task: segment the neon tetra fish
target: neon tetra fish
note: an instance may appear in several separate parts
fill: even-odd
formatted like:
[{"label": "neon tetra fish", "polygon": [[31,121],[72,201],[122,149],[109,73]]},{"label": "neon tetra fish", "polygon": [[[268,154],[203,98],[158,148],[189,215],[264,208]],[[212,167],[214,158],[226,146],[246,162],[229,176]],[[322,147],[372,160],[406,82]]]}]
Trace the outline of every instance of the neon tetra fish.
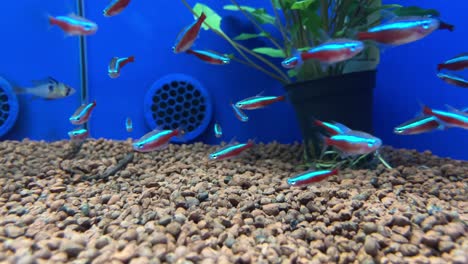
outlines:
[{"label": "neon tetra fish", "polygon": [[312,48],[307,51],[303,52],[297,52],[293,57],[285,59],[282,63],[283,68],[293,68],[300,67],[304,61],[311,59],[317,60],[325,64],[331,64],[348,60],[352,58],[361,52],[364,48],[364,43],[360,41],[356,40],[346,39],[334,39],[326,41],[322,44]]},{"label": "neon tetra fish", "polygon": [[382,145],[382,141],[378,138],[364,132],[358,131],[353,130],[344,134],[339,134],[329,137],[325,137],[325,145],[329,146],[333,146],[342,152],[343,157],[365,154],[370,153],[378,149]]},{"label": "neon tetra fish", "polygon": [[440,22],[437,18],[423,17],[397,17],[381,25],[371,28],[366,32],[359,32],[356,37],[360,40],[372,40],[382,44],[394,45],[395,46],[410,43],[416,41],[425,37],[440,27]]},{"label": "neon tetra fish", "polygon": [[468,129],[468,113],[459,110],[452,107],[449,107],[449,111],[436,110],[432,109],[427,106],[423,106],[423,113],[426,115],[434,116],[435,117],[442,122],[445,126],[450,127],[457,127],[465,129]]},{"label": "neon tetra fish", "polygon": [[174,53],[178,53],[185,52],[190,49],[193,44],[198,36],[201,27],[207,16],[203,13],[201,13],[200,17],[190,25],[185,28],[178,36],[176,40],[176,42],[173,48]]},{"label": "neon tetra fish", "polygon": [[220,138],[222,135],[222,130],[221,126],[217,123],[215,123],[214,126],[214,131],[216,138]]},{"label": "neon tetra fish", "polygon": [[130,0],[114,0],[103,10],[103,14],[105,17],[109,17],[114,16],[120,13],[127,7],[130,2]]},{"label": "neon tetra fish", "polygon": [[438,64],[437,69],[439,72],[443,69],[455,71],[459,71],[468,68],[468,53],[463,53],[442,63]]},{"label": "neon tetra fish", "polygon": [[310,170],[290,178],[287,181],[288,185],[292,186],[296,186],[298,187],[321,181],[331,176],[336,175],[339,173],[338,169],[333,169],[335,170],[318,170],[320,171]]},{"label": "neon tetra fish", "polygon": [[282,101],[286,100],[284,95],[280,96],[262,96],[258,95],[256,96],[250,97],[242,100],[236,103],[235,106],[236,108],[244,110],[252,110],[262,108],[267,106],[276,102]]},{"label": "neon tetra fish", "polygon": [[437,77],[449,84],[454,85],[459,87],[468,88],[468,80],[465,79],[460,76],[453,74],[439,73],[438,72]]},{"label": "neon tetra fish", "polygon": [[209,155],[209,160],[221,160],[235,157],[239,155],[246,150],[250,148],[254,145],[254,140],[250,140],[246,143],[244,143],[230,144],[210,154]]},{"label": "neon tetra fish", "polygon": [[108,68],[108,73],[109,77],[114,78],[116,78],[120,76],[120,72],[122,68],[123,67],[127,64],[135,61],[134,56],[130,56],[128,57],[121,58],[117,57],[113,57],[110,62]]},{"label": "neon tetra fish", "polygon": [[229,64],[231,59],[227,56],[226,56],[209,51],[198,50],[194,50],[190,49],[186,51],[186,53],[191,54],[204,61],[211,64],[218,65],[222,65]]},{"label": "neon tetra fish", "polygon": [[237,108],[235,104],[232,103],[230,104],[232,108],[237,119],[241,121],[242,122],[246,122],[250,119],[249,118],[241,109]]},{"label": "neon tetra fish", "polygon": [[33,81],[31,82],[36,86],[27,88],[19,87],[14,88],[15,93],[20,94],[30,94],[37,98],[43,98],[47,100],[51,100],[63,98],[73,95],[76,91],[75,89],[51,77],[47,77],[46,79]]},{"label": "neon tetra fish", "polygon": [[421,115],[417,117],[407,121],[401,124],[394,128],[394,133],[401,135],[412,135],[430,132],[436,129],[444,129],[443,123],[442,125],[435,116]]},{"label": "neon tetra fish", "polygon": [[77,128],[73,130],[68,132],[68,134],[69,136],[72,141],[82,141],[86,139],[89,135],[89,131],[83,128]]},{"label": "neon tetra fish", "polygon": [[67,16],[59,16],[55,17],[49,16],[49,21],[50,25],[56,25],[60,27],[68,35],[90,35],[95,34],[98,28],[97,24],[85,18],[78,16],[74,14],[71,14]]},{"label": "neon tetra fish", "polygon": [[125,124],[127,133],[128,132],[132,132],[133,130],[132,120],[129,118],[127,118]]},{"label": "neon tetra fish", "polygon": [[93,110],[96,106],[96,102],[95,99],[92,103],[86,104],[81,105],[69,119],[72,124],[75,125],[80,125],[86,123],[89,119]]},{"label": "neon tetra fish", "polygon": [[156,129],[146,134],[131,145],[133,149],[138,152],[148,152],[157,150],[161,150],[167,147],[171,138],[177,136],[182,137],[185,133],[184,131],[179,129],[169,130],[160,130]]}]

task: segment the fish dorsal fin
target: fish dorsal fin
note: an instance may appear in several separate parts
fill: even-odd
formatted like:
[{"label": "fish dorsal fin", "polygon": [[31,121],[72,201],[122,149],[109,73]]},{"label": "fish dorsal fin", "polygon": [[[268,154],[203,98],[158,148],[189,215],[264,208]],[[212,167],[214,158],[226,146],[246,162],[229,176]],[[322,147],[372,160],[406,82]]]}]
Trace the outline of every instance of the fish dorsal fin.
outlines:
[{"label": "fish dorsal fin", "polygon": [[331,40],[332,39],[326,31],[325,33],[325,30],[321,29],[321,28],[317,30],[318,34],[319,43],[325,43]]},{"label": "fish dorsal fin", "polygon": [[335,121],[332,121],[334,125],[338,127],[343,133],[347,133],[353,130],[343,124]]},{"label": "fish dorsal fin", "polygon": [[58,85],[59,83],[56,79],[50,76],[48,76],[48,82]]},{"label": "fish dorsal fin", "polygon": [[398,17],[395,13],[388,10],[383,9],[380,11],[381,19],[381,24],[383,24],[396,21],[401,17]]},{"label": "fish dorsal fin", "polygon": [[68,13],[68,17],[72,18],[79,21],[86,22],[91,22],[91,21],[83,17],[79,16],[74,13],[70,13],[69,15]]},{"label": "fish dorsal fin", "polygon": [[461,57],[468,56],[468,52],[465,52],[461,53],[457,55],[452,58],[453,59]]},{"label": "fish dorsal fin", "polygon": [[352,130],[348,132],[347,131],[346,135],[350,135],[364,138],[376,138],[368,133],[362,131]]},{"label": "fish dorsal fin", "polygon": [[464,111],[458,109],[450,105],[446,104],[445,103],[446,108],[451,112],[465,116],[468,116],[468,113]]},{"label": "fish dorsal fin", "polygon": [[37,86],[47,84],[58,84],[58,81],[57,81],[51,77],[48,77],[43,79],[37,80],[32,80],[31,82],[35,85]]},{"label": "fish dorsal fin", "polygon": [[162,132],[163,131],[159,129],[155,129],[150,132],[141,137],[140,140],[145,140],[153,136]]}]

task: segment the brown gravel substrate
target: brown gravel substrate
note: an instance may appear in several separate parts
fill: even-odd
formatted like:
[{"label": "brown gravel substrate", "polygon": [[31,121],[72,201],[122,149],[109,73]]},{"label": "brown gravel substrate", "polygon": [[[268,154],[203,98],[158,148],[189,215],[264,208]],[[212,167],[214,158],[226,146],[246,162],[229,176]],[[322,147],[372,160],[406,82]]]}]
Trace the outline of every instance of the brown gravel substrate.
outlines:
[{"label": "brown gravel substrate", "polygon": [[[0,262],[11,263],[307,263],[468,263],[468,162],[442,159],[425,152],[384,148],[381,152],[396,169],[386,170],[381,165],[375,170],[346,170],[326,181],[303,188],[289,188],[285,180],[300,171],[298,158],[302,150],[299,145],[260,144],[237,159],[206,164],[207,154],[217,148],[201,144],[185,145],[172,145],[163,151],[143,154],[136,153],[132,163],[107,180],[75,182],[82,174],[97,175],[117,163],[129,150],[129,142],[116,142],[99,139],[86,142],[75,159],[61,161],[69,142],[0,142]],[[58,167],[82,171],[72,176]]]}]

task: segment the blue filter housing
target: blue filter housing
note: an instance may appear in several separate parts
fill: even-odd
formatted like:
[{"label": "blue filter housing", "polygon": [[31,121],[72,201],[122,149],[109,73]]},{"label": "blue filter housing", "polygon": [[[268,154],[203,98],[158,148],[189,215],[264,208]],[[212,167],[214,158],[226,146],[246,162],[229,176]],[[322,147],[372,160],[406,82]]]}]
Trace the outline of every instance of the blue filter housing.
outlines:
[{"label": "blue filter housing", "polygon": [[180,128],[185,130],[185,136],[181,138],[173,137],[170,142],[183,143],[194,140],[204,132],[210,123],[212,116],[212,102],[208,92],[197,80],[190,76],[182,74],[171,74],[165,76],[154,83],[148,91],[145,97],[144,108],[145,118],[148,126],[152,129],[173,129]]},{"label": "blue filter housing", "polygon": [[18,115],[19,107],[17,97],[8,81],[0,77],[0,138],[10,131],[16,121]]}]

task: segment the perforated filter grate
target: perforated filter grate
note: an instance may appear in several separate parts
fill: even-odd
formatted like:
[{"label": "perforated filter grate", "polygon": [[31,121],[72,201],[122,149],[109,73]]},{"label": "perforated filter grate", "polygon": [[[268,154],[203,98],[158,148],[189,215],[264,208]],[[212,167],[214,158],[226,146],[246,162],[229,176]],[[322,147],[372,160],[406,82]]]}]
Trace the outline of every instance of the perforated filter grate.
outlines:
[{"label": "perforated filter grate", "polygon": [[208,93],[200,83],[192,77],[181,74],[172,74],[164,77],[154,83],[146,95],[145,102],[145,116],[147,123],[151,129],[159,128],[166,129],[173,129],[180,128],[186,131],[186,135],[182,138],[174,138],[170,141],[179,143],[191,141],[203,133],[209,125],[212,115],[212,108],[211,99]]},{"label": "perforated filter grate", "polygon": [[16,95],[13,90],[10,84],[4,79],[0,77],[0,137],[1,137],[8,133],[13,126],[16,121],[18,113],[18,101]]}]

